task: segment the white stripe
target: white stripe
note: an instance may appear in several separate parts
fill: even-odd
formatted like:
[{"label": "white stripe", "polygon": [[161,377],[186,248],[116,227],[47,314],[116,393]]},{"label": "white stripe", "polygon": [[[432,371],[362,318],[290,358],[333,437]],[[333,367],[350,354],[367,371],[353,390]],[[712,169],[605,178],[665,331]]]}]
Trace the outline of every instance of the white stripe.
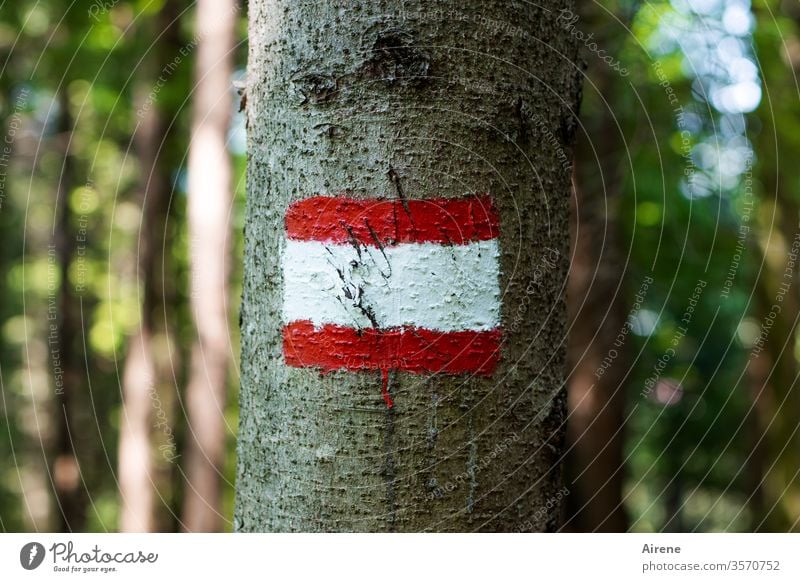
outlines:
[{"label": "white stripe", "polygon": [[358,250],[351,244],[334,244],[312,241],[287,240],[283,256],[284,299],[283,314],[285,323],[300,320],[311,320],[315,325],[334,324],[351,327],[373,327],[372,316],[380,328],[411,326],[444,331],[473,330],[489,330],[498,327],[500,322],[499,255],[498,242],[493,239],[462,245],[449,246],[431,243],[403,244],[383,249],[359,245]]}]

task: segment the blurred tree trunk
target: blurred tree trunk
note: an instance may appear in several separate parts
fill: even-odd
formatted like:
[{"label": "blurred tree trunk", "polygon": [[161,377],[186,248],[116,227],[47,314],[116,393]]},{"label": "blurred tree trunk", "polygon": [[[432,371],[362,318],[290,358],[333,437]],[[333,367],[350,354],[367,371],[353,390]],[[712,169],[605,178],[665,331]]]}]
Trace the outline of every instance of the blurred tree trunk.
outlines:
[{"label": "blurred tree trunk", "polygon": [[774,410],[773,403],[769,401],[772,393],[767,384],[771,362],[767,353],[762,353],[749,362],[747,370],[747,381],[749,385],[749,393],[753,404],[747,419],[746,428],[748,438],[749,456],[745,478],[745,490],[748,496],[748,508],[755,519],[750,520],[757,525],[766,512],[766,495],[763,479],[766,467],[766,448],[762,437],[764,433],[764,419],[768,417],[769,411]]},{"label": "blurred tree trunk", "polygon": [[[780,291],[780,286],[791,282],[785,278],[789,249],[800,233],[797,227],[798,213],[789,200],[769,201],[770,197],[781,193],[776,189],[770,189],[770,182],[776,188],[781,188],[765,174],[771,171],[765,167],[762,171],[762,183],[765,187],[766,198],[761,203],[762,229],[768,231],[762,234],[762,253],[755,253],[760,261],[761,273],[755,284],[753,315],[761,326],[762,339],[754,347],[747,365],[747,373],[752,401],[749,426],[754,430],[749,466],[754,473],[749,480],[752,507],[755,531],[783,532],[799,528],[793,504],[800,494],[797,455],[798,430],[796,422],[787,422],[786,412],[800,406],[800,395],[798,391],[798,369],[795,352],[798,316],[799,318],[796,279],[788,293]],[[766,225],[776,214],[790,217],[782,223]]]},{"label": "blurred tree trunk", "polygon": [[200,37],[195,68],[194,96],[189,166],[188,224],[190,237],[191,292],[192,314],[197,335],[191,354],[190,376],[186,394],[189,425],[187,438],[186,483],[182,523],[186,531],[203,532],[218,531],[221,527],[220,498],[222,472],[225,455],[226,429],[224,415],[229,343],[227,310],[230,236],[229,221],[232,199],[232,168],[226,141],[232,109],[231,86],[237,15],[235,0],[199,0],[197,4],[197,27]]},{"label": "blurred tree trunk", "polygon": [[[331,5],[301,0],[258,0],[251,2],[247,105],[249,159],[242,322],[242,388],[235,526],[238,531],[514,531],[547,531],[557,526],[564,423],[565,283],[567,261],[569,167],[580,83],[574,38],[556,24],[556,12],[521,2],[482,2],[360,1]],[[394,407],[387,407],[380,395],[381,373],[338,371],[321,375],[317,369],[288,367],[283,359],[281,251],[285,244],[284,216],[290,203],[315,195],[344,193],[361,198],[426,199],[489,192],[499,212],[503,339],[500,363],[492,378],[392,373],[389,381]]]},{"label": "blurred tree trunk", "polygon": [[[567,500],[567,530],[620,532],[628,529],[623,504],[623,427],[625,403],[624,378],[627,372],[627,346],[616,339],[627,323],[626,297],[621,283],[625,269],[624,254],[620,248],[617,219],[620,191],[612,164],[604,164],[609,182],[604,185],[601,178],[579,180],[586,169],[577,168],[573,200],[575,211],[573,259],[571,266],[568,290],[570,321],[568,364],[570,372],[568,388],[567,479],[572,491]],[[614,148],[604,145],[602,156],[616,159]],[[576,163],[591,165],[590,160],[576,152]],[[614,360],[607,368],[603,360]],[[600,135],[613,135],[613,130]],[[605,190],[606,196],[598,195]]]},{"label": "blurred tree trunk", "polygon": [[[584,132],[579,133],[576,146],[571,228],[573,250],[568,289],[569,333],[568,366],[568,415],[566,477],[571,494],[567,497],[564,528],[568,530],[618,532],[627,530],[627,519],[623,505],[623,425],[625,406],[624,378],[628,370],[627,335],[621,335],[627,324],[627,294],[623,285],[626,263],[618,217],[628,163],[624,136],[625,112],[612,107],[629,85],[627,80],[601,61],[591,68],[592,94],[587,95],[582,115]],[[626,36],[615,34],[622,27],[596,4],[581,5],[581,18],[575,25],[586,34],[593,32],[599,45],[612,56],[618,53]]]},{"label": "blurred tree trunk", "polygon": [[[173,353],[164,349],[168,343],[165,317],[167,305],[174,306],[169,279],[164,272],[167,262],[163,251],[172,247],[167,226],[172,186],[170,167],[166,157],[169,153],[168,130],[177,113],[157,100],[168,98],[164,93],[153,93],[160,70],[173,60],[181,47],[178,39],[177,2],[169,0],[157,17],[146,24],[144,29],[157,31],[158,38],[137,84],[135,103],[137,124],[133,136],[133,147],[141,169],[141,207],[142,217],[137,249],[138,286],[141,291],[141,317],[139,329],[129,341],[123,376],[123,408],[121,414],[118,462],[121,503],[120,532],[147,532],[163,529],[169,525],[156,515],[155,496],[164,501],[169,493],[161,491],[165,482],[169,485],[157,460],[155,443],[164,439],[170,405],[164,387],[170,382],[167,373]],[[160,426],[158,435],[154,434],[155,426]],[[155,417],[163,410],[163,418]]]},{"label": "blurred tree trunk", "polygon": [[[63,87],[58,94],[59,112],[58,133],[59,147],[63,160],[57,191],[57,213],[55,227],[55,249],[60,280],[57,303],[57,321],[48,322],[56,327],[55,346],[50,342],[50,351],[56,350],[63,373],[55,387],[55,417],[57,429],[54,460],[52,472],[61,523],[59,529],[63,531],[83,531],[86,518],[87,493],[81,479],[81,469],[76,452],[76,444],[86,431],[79,421],[82,398],[83,367],[81,353],[77,346],[83,333],[77,300],[72,291],[69,274],[75,240],[70,207],[70,197],[75,186],[74,164],[70,150],[73,130],[73,123],[68,95]],[[48,337],[52,337],[52,326],[48,331]]]},{"label": "blurred tree trunk", "polygon": [[753,399],[751,426],[755,431],[750,468],[759,472],[750,482],[754,529],[758,531],[797,531],[800,527],[796,510],[800,501],[800,470],[797,463],[797,451],[800,446],[800,434],[791,412],[800,408],[799,373],[796,351],[800,313],[800,291],[797,265],[800,240],[800,198],[796,190],[796,173],[792,162],[800,155],[793,124],[784,121],[800,118],[796,83],[786,83],[787,78],[797,79],[800,72],[800,58],[792,48],[800,41],[800,6],[771,1],[753,6],[757,21],[754,35],[762,79],[766,90],[757,114],[763,126],[757,135],[758,176],[763,192],[758,209],[758,223],[760,271],[756,283],[754,315],[761,326],[761,339],[756,345],[748,363],[748,371]]},{"label": "blurred tree trunk", "polygon": [[[158,272],[164,222],[164,200],[169,193],[158,159],[158,153],[165,127],[158,109],[154,107],[144,113],[134,135],[134,146],[142,168],[142,217],[138,248],[139,285],[142,293],[141,320],[138,332],[130,339],[123,376],[123,406],[119,443],[119,477],[122,506],[120,530],[124,532],[146,532],[155,530],[154,503],[155,481],[153,471],[151,433],[154,422],[152,399],[156,393],[156,368],[153,341],[155,333],[154,324],[155,309],[163,304]],[[149,92],[149,84],[144,87]]]}]

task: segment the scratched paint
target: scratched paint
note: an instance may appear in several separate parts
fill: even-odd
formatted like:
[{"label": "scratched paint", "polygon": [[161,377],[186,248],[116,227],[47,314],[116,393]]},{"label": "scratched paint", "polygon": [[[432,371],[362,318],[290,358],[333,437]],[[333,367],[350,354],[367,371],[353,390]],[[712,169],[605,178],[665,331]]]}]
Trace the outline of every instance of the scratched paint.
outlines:
[{"label": "scratched paint", "polygon": [[501,338],[499,270],[499,219],[490,197],[484,195],[457,199],[406,200],[356,200],[344,197],[314,197],[291,205],[287,212],[282,264],[284,288],[283,319],[284,357],[288,366],[317,368],[325,372],[336,370],[380,370],[383,397],[389,407],[394,406],[387,389],[388,370],[402,370],[414,373],[478,374],[491,375],[499,361]]},{"label": "scratched paint", "polygon": [[498,327],[500,319],[500,291],[498,281],[499,248],[494,239],[455,246],[428,243],[416,244],[402,244],[385,248],[383,253],[374,247],[288,240],[283,254],[284,294],[283,316],[285,322],[307,319],[318,325],[329,323],[360,328],[373,327],[384,328],[412,326],[441,331],[488,330]]}]

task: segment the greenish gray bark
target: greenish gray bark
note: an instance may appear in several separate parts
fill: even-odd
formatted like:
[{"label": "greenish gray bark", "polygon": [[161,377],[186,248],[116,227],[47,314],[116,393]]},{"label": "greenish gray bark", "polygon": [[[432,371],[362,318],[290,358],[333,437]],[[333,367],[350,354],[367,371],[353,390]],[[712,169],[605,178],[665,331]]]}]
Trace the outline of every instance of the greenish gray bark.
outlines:
[{"label": "greenish gray bark", "polygon": [[[556,20],[565,3],[376,1],[314,2],[291,0],[251,0],[247,102],[249,164],[242,326],[242,384],[235,528],[240,531],[538,531],[554,529],[559,509],[565,402],[563,377],[565,316],[564,291],[568,257],[569,164],[580,88],[574,41]],[[380,372],[332,372],[286,367],[282,357],[280,257],[285,235],[283,218],[289,204],[312,195],[344,193],[357,197],[456,197],[488,191],[500,213],[504,337],[501,363],[492,378],[392,373],[389,386],[396,406],[389,410],[380,396]]]}]

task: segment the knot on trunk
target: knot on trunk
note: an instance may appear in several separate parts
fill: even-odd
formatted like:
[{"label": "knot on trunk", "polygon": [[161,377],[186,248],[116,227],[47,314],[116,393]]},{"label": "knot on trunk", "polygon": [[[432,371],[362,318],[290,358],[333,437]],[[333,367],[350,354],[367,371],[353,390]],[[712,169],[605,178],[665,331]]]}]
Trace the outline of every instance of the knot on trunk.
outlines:
[{"label": "knot on trunk", "polygon": [[319,105],[333,100],[339,92],[339,83],[337,78],[331,75],[316,72],[305,74],[296,74],[291,80],[296,98],[300,105],[314,104]]},{"label": "knot on trunk", "polygon": [[362,67],[362,72],[367,76],[379,79],[389,84],[402,83],[417,85],[424,83],[429,76],[430,62],[430,57],[428,53],[414,46],[413,36],[409,32],[399,29],[389,29],[378,33],[369,51],[369,57]]}]

